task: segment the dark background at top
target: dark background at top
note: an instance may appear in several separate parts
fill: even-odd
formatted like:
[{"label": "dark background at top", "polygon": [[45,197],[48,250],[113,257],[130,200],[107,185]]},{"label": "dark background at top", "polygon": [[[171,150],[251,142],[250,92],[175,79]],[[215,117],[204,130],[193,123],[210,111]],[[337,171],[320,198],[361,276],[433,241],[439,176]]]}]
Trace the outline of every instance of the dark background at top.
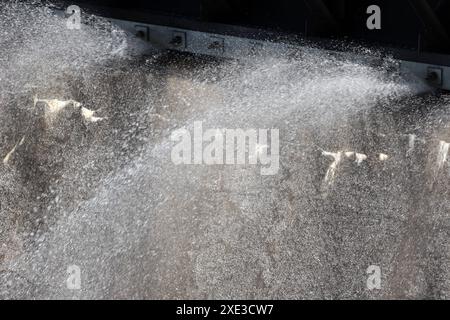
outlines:
[{"label": "dark background at top", "polygon": [[[420,3],[421,0],[327,0],[318,1],[326,6],[332,17],[333,22],[326,18],[321,11],[314,8],[314,0],[299,0],[295,1],[281,0],[146,0],[99,0],[95,1],[79,0],[74,0],[69,3],[91,6],[101,7],[100,12],[108,16],[144,22],[155,23],[155,16],[165,17],[164,22],[173,26],[199,29],[207,23],[234,25],[303,35],[308,37],[346,39],[371,43],[377,43],[397,47],[439,53],[450,53],[450,40],[435,35],[438,33],[427,25],[426,18],[416,10],[411,3]],[[425,0],[434,12],[446,34],[450,34],[450,0]],[[366,29],[367,7],[373,4],[380,5],[382,12],[382,29],[373,31]],[[190,25],[181,25],[180,20],[191,21]]]}]

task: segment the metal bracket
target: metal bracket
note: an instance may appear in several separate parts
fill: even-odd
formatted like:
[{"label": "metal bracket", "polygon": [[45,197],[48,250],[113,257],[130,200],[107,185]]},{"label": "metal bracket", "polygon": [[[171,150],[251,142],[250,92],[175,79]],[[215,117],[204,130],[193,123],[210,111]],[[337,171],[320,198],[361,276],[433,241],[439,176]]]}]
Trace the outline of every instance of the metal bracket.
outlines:
[{"label": "metal bracket", "polygon": [[169,45],[174,48],[179,49],[185,49],[187,44],[186,39],[186,32],[180,31],[173,31],[171,41],[170,39]]},{"label": "metal bracket", "polygon": [[438,67],[428,67],[427,70],[427,75],[426,79],[429,84],[435,86],[441,87],[443,84],[443,69]]},{"label": "metal bracket", "polygon": [[219,37],[211,36],[210,39],[208,46],[208,50],[210,50],[214,52],[217,52],[224,53],[225,49],[225,39],[221,37]]},{"label": "metal bracket", "polygon": [[147,26],[137,25],[135,27],[135,36],[140,39],[147,41],[149,41],[149,35],[148,28]]}]

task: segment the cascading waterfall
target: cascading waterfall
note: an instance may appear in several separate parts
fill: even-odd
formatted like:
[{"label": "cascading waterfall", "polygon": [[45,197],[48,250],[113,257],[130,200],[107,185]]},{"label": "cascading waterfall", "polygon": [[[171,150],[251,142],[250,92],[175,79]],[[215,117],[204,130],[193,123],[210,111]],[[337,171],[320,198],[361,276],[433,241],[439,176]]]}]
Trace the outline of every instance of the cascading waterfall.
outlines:
[{"label": "cascading waterfall", "polygon": [[[386,68],[353,61],[352,55],[335,55],[304,47],[298,60],[285,52],[239,61],[221,61],[157,52],[136,56],[140,45],[117,30],[112,37],[106,22],[96,17],[80,31],[67,30],[64,19],[53,15],[41,4],[0,3],[0,121],[1,147],[0,297],[39,298],[285,298],[331,298],[450,297],[450,270],[448,228],[449,196],[448,172],[444,171],[449,149],[450,100],[446,97],[417,97],[428,89],[415,79],[391,74]],[[191,129],[195,121],[203,121],[204,128],[254,129],[271,128],[280,129],[280,171],[274,176],[261,176],[259,168],[251,165],[174,165],[171,160],[171,132],[181,128]],[[366,270],[369,265],[379,265],[383,271],[384,290],[374,292],[366,290]],[[67,269],[74,265],[80,268],[83,279],[80,290],[67,289]],[[412,270],[405,282],[403,277],[406,266]],[[426,183],[436,180],[437,187],[430,190]],[[419,106],[430,111],[426,114],[416,112]],[[441,141],[436,163],[436,141]],[[410,169],[411,163],[421,170]]]}]

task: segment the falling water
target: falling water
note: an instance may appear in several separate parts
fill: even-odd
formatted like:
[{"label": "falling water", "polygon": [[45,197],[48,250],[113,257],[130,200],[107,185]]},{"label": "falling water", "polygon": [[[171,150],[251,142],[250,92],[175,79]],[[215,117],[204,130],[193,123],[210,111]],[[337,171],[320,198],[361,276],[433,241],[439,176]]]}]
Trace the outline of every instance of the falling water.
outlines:
[{"label": "falling water", "polygon": [[342,159],[342,152],[333,153],[324,151],[323,154],[325,156],[330,157],[334,160],[333,161],[330,165],[326,173],[324,181],[325,183],[329,184],[333,183],[338,167]]},{"label": "falling water", "polygon": [[[337,55],[306,47],[293,54],[281,51],[278,56],[263,55],[249,59],[227,61],[157,52],[138,55],[140,44],[98,17],[91,17],[82,30],[66,30],[65,21],[37,2],[27,5],[15,1],[0,4],[0,124],[2,165],[0,169],[1,189],[0,255],[0,297],[11,298],[343,298],[450,297],[450,270],[448,229],[449,195],[448,172],[441,170],[447,160],[449,145],[438,141],[449,141],[450,103],[448,97],[420,96],[427,88],[414,78],[389,72],[394,61],[382,58],[377,66],[356,61],[351,54]],[[275,176],[261,176],[256,165],[173,165],[170,156],[173,145],[169,135],[178,128],[192,129],[194,121],[203,121],[204,128],[276,128],[280,130],[280,170]],[[366,270],[371,264],[380,266],[383,273],[383,290],[373,292],[366,289]],[[79,266],[82,278],[80,291],[67,289],[67,267]]]},{"label": "falling water", "polygon": [[447,159],[449,151],[450,143],[448,143],[444,141],[440,141],[439,143],[439,147],[437,163],[437,171],[440,171],[447,162]]}]

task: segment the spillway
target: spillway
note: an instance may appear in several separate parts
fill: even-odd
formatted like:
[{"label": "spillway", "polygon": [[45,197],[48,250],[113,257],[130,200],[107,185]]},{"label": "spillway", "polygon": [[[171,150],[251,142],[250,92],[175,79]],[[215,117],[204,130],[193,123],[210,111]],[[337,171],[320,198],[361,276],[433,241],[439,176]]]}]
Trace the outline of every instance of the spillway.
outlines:
[{"label": "spillway", "polygon": [[[27,4],[13,2],[0,3],[0,210],[0,297],[34,299],[317,299],[450,298],[449,182],[450,102],[448,95],[429,94],[429,87],[414,76],[391,72],[396,61],[373,50],[351,47],[341,55],[306,46],[293,53],[280,51],[238,59],[222,59],[155,50],[142,54],[142,43],[95,15],[81,30],[68,30],[66,21],[38,2]],[[259,164],[175,165],[171,158],[173,131],[182,128],[192,132],[195,121],[201,121],[204,129],[279,129],[279,169],[274,175],[261,175]],[[382,290],[367,290],[367,267],[375,265],[382,269]],[[81,289],[68,290],[68,270],[75,265],[81,273]],[[354,58],[363,54],[377,60],[377,64]]]}]

